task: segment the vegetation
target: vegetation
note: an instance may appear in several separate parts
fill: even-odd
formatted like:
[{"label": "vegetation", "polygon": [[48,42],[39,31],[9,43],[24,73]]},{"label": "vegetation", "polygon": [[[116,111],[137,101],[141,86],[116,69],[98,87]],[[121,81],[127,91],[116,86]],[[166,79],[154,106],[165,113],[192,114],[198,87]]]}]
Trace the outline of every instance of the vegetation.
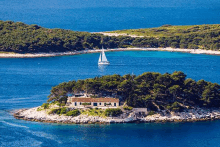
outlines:
[{"label": "vegetation", "polygon": [[49,103],[43,103],[41,107],[45,108],[43,109],[48,109],[49,107]]},{"label": "vegetation", "polygon": [[81,104],[85,106],[84,107],[92,104],[90,103],[85,103],[87,102]]},{"label": "vegetation", "polygon": [[84,32],[78,32],[69,30],[57,29],[49,29],[43,28],[37,25],[28,25],[20,22],[4,21],[0,21],[0,51],[3,52],[28,53],[49,52],[79,51],[87,49],[97,49],[102,47],[107,48],[114,48],[137,47],[163,47],[186,48],[191,48],[195,49],[199,48],[204,49],[209,49],[216,50],[220,49],[220,25],[207,25],[185,26],[172,26],[168,25],[157,28],[145,29],[115,31],[121,33],[141,35],[146,36],[142,38],[134,38],[127,36],[120,36],[116,37],[112,36],[105,36],[101,34]]},{"label": "vegetation", "polygon": [[168,37],[184,35],[189,35],[193,33],[199,32],[200,33],[206,33],[210,31],[218,31],[220,30],[220,26],[219,24],[216,24],[212,25],[200,25],[180,26],[164,25],[160,27],[154,28],[136,29],[123,30],[113,31],[109,32],[112,33],[121,33],[140,36],[151,37],[159,38],[162,37]]},{"label": "vegetation", "polygon": [[213,83],[202,80],[197,81],[190,79],[186,79],[186,75],[180,71],[176,71],[171,74],[168,73],[162,74],[154,72],[146,72],[138,76],[127,74],[123,76],[117,75],[109,75],[100,77],[96,77],[92,79],[88,79],[75,81],[71,81],[62,83],[52,88],[49,97],[48,102],[59,101],[65,97],[66,97],[68,93],[75,93],[83,91],[94,95],[98,95],[102,96],[107,95],[114,97],[120,97],[120,101],[126,102],[128,106],[135,107],[147,108],[154,111],[160,110],[181,111],[189,107],[199,106],[202,107],[220,107],[220,85],[216,83]]},{"label": "vegetation", "polygon": [[101,109],[96,108],[94,109],[90,108],[90,109],[82,112],[82,114],[86,115],[93,116],[105,117],[104,111],[105,113],[105,111]]},{"label": "vegetation", "polygon": [[153,115],[157,113],[155,111],[151,111],[147,114],[149,115]]},{"label": "vegetation", "polygon": [[68,113],[67,112],[67,108],[65,107],[61,108],[52,109],[49,113],[50,114],[58,114],[59,115]]},{"label": "vegetation", "polygon": [[78,116],[80,113],[80,111],[76,109],[75,110],[69,111],[65,114],[68,116]]},{"label": "vegetation", "polygon": [[132,110],[134,108],[130,106],[124,106],[123,109],[126,110]]},{"label": "vegetation", "polygon": [[105,116],[109,116],[113,117],[120,116],[118,115],[122,114],[122,110],[119,108],[109,108],[105,110]]}]

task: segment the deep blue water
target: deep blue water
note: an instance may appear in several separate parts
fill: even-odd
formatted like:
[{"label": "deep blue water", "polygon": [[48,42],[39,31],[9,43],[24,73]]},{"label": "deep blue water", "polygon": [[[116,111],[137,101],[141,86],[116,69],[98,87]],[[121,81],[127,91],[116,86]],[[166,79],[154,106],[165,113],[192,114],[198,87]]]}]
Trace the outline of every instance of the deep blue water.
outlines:
[{"label": "deep blue water", "polygon": [[[91,54],[72,56],[26,59],[0,59],[0,147],[16,146],[78,146],[90,146],[94,147],[101,146],[111,147],[128,146],[152,146],[156,147],[165,146],[194,147],[201,146],[201,147],[220,146],[220,121],[189,123],[144,124],[122,124],[100,125],[70,125],[52,124],[31,122],[20,120],[15,120],[9,113],[15,109],[35,107],[40,105],[46,101],[52,87],[63,81],[75,80],[110,74],[125,74],[129,73],[140,74],[144,72],[151,71],[164,73],[179,70],[184,71],[189,77],[197,80],[203,79],[220,84],[220,57],[208,55],[194,55],[185,53],[128,51],[126,52],[116,52],[106,53],[111,65],[103,69],[97,66],[98,54]],[[220,0],[120,0],[106,0],[106,1],[94,0],[0,0],[0,20],[7,20],[20,21],[29,24],[37,24],[44,27],[51,28],[59,28],[92,32],[142,28],[157,27],[165,24],[180,25],[209,24],[215,24],[220,23]]]},{"label": "deep blue water", "polygon": [[122,124],[100,125],[68,125],[41,123],[24,121],[15,119],[10,114],[11,111],[21,108],[28,108],[38,106],[45,102],[50,92],[51,87],[56,85],[61,82],[65,81],[89,78],[110,74],[125,74],[129,73],[140,74],[144,72],[151,71],[163,73],[183,70],[189,77],[197,80],[204,79],[208,81],[220,83],[220,56],[204,55],[196,55],[185,53],[150,51],[122,51],[120,52],[107,52],[106,55],[111,64],[105,68],[98,68],[97,61],[100,54],[90,54],[70,56],[42,58],[24,59],[0,59],[0,146],[6,147],[11,146],[77,146],[90,146],[94,147],[101,146],[111,147],[128,146],[152,146],[157,147],[164,146],[195,147],[220,146],[220,121],[189,123],[176,123],[154,124]]},{"label": "deep blue water", "polygon": [[126,29],[133,29],[142,28],[157,27],[165,24],[178,25],[212,24],[216,24],[220,23],[220,0],[147,0],[103,0],[105,1],[97,0],[20,0],[22,1],[14,0],[0,0],[0,20],[7,20],[20,21],[29,24],[37,24],[44,27],[51,28],[60,28],[81,31],[87,31],[91,32],[106,31]]}]

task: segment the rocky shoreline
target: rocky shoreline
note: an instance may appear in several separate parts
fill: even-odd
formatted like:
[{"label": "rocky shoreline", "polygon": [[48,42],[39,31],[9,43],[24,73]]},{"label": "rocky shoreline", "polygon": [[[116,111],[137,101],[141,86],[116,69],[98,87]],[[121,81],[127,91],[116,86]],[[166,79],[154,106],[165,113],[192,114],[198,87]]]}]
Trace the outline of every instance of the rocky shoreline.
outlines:
[{"label": "rocky shoreline", "polygon": [[[13,53],[0,53],[0,58],[32,58],[47,57],[64,56],[77,55],[82,54],[93,53],[97,53],[102,51],[99,49],[95,49],[93,50],[87,50],[79,51],[67,52],[49,53],[29,53],[25,54]],[[178,52],[188,53],[197,54],[203,54],[216,55],[220,55],[220,51],[207,50],[199,49],[185,49],[167,48],[118,48],[116,49],[107,49],[105,50],[106,52],[111,51],[161,51]]]},{"label": "rocky shoreline", "polygon": [[17,111],[13,114],[16,119],[21,119],[29,121],[45,122],[49,123],[53,123],[74,124],[101,124],[122,123],[147,123],[168,122],[186,122],[207,121],[219,119],[220,119],[220,109],[204,109],[198,108],[186,110],[183,112],[174,112],[168,113],[165,111],[161,111],[153,115],[142,116],[138,116],[136,115],[131,111],[123,112],[123,114],[118,117],[107,117],[105,118],[97,116],[80,115],[75,117],[53,114],[47,114],[46,111],[37,111],[38,106],[34,108],[28,109],[21,109]]}]

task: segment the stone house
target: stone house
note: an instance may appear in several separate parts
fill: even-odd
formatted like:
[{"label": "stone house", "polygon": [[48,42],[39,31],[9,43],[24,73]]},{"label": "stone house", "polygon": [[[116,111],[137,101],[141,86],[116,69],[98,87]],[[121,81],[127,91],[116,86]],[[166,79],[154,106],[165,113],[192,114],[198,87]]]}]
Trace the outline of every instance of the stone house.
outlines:
[{"label": "stone house", "polygon": [[[115,98],[98,98],[82,97],[69,97],[67,103],[70,107],[75,107],[79,108],[90,107],[95,108],[93,107],[109,108],[109,107],[111,108],[115,108],[119,106],[119,99]],[[84,106],[86,105],[82,105],[86,103],[88,105]]]}]

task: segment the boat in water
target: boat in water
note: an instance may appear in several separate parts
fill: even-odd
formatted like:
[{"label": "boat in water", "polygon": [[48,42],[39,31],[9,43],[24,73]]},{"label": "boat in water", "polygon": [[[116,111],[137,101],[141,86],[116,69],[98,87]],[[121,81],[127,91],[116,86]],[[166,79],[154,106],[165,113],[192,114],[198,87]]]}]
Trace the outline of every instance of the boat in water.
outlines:
[{"label": "boat in water", "polygon": [[100,56],[98,61],[98,65],[108,65],[111,63],[107,60],[103,47],[102,49],[102,53],[101,51]]}]

